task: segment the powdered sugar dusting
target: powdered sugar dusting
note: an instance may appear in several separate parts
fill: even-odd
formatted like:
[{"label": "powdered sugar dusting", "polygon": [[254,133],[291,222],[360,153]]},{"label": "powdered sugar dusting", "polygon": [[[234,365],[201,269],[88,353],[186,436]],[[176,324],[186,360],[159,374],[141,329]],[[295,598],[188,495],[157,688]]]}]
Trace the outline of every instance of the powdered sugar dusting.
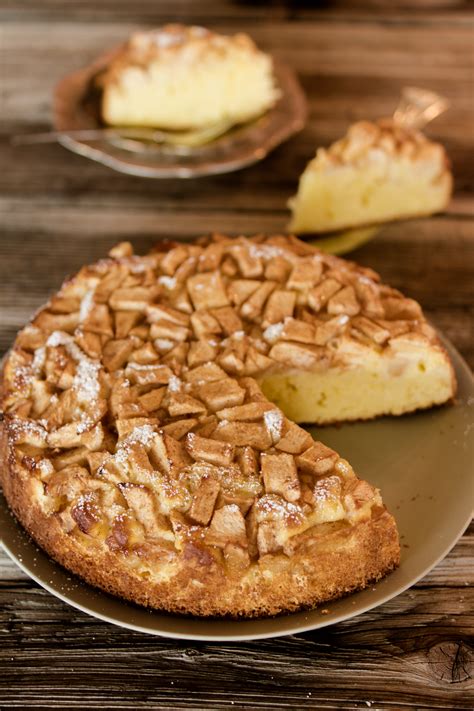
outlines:
[{"label": "powdered sugar dusting", "polygon": [[127,437],[126,440],[129,443],[137,442],[145,446],[149,446],[152,440],[156,433],[151,425],[143,425],[141,426],[135,427]]},{"label": "powdered sugar dusting", "polygon": [[357,278],[360,284],[361,283],[367,285],[375,286],[376,285],[373,279],[371,279],[368,277],[364,275],[361,275],[357,277]]},{"label": "powdered sugar dusting", "polygon": [[73,382],[73,387],[77,394],[79,402],[89,402],[97,399],[100,392],[100,386],[98,378],[98,374],[101,367],[100,363],[89,358],[85,354],[74,341],[73,337],[66,333],[59,331],[55,331],[48,338],[46,345],[56,347],[60,345],[64,345],[71,356],[77,363],[76,373]]},{"label": "powdered sugar dusting", "polygon": [[277,443],[281,438],[282,429],[283,423],[283,417],[282,413],[278,410],[269,410],[264,413],[264,420],[265,426],[267,430],[271,437],[273,444]]},{"label": "powdered sugar dusting", "polygon": [[130,451],[126,443],[122,443],[117,450],[113,458],[116,463],[124,465],[127,463]]},{"label": "powdered sugar dusting", "polygon": [[60,345],[65,345],[69,343],[73,339],[70,335],[65,333],[61,331],[55,331],[51,333],[46,342],[46,346],[56,347]]},{"label": "powdered sugar dusting", "polygon": [[163,366],[155,364],[142,364],[133,362],[129,362],[127,365],[127,369],[137,370],[142,371],[153,371],[157,369],[166,369],[166,366]]},{"label": "powdered sugar dusting", "polygon": [[85,294],[81,301],[80,305],[79,314],[79,320],[82,324],[88,317],[90,313],[93,306],[94,300],[94,290],[90,288]]},{"label": "powdered sugar dusting", "polygon": [[94,422],[89,416],[85,415],[84,415],[78,424],[77,423],[76,430],[77,434],[81,434],[89,430],[93,427],[94,423]]},{"label": "powdered sugar dusting", "polygon": [[168,389],[172,392],[179,392],[181,389],[183,384],[181,380],[177,376],[173,375],[171,375],[168,384]]},{"label": "powdered sugar dusting", "polygon": [[159,351],[168,351],[172,349],[175,344],[174,342],[169,339],[161,338],[154,340],[154,344]]},{"label": "powdered sugar dusting", "polygon": [[32,369],[35,374],[38,374],[42,369],[45,363],[46,355],[46,348],[43,346],[36,349],[32,363]]},{"label": "powdered sugar dusting", "polygon": [[158,278],[158,283],[162,285],[166,288],[170,290],[176,288],[177,283],[176,278],[164,275]]},{"label": "powdered sugar dusting", "polygon": [[286,520],[290,519],[297,521],[303,519],[303,511],[299,505],[288,502],[280,497],[275,495],[265,495],[256,502],[257,515],[258,521],[271,520]]},{"label": "powdered sugar dusting", "polygon": [[322,503],[339,494],[341,487],[341,480],[336,474],[322,479],[318,480],[313,491],[313,497],[315,501]]},{"label": "powdered sugar dusting", "polygon": [[273,245],[257,245],[251,244],[249,247],[249,253],[251,257],[256,258],[271,259],[277,257],[286,256],[289,254],[288,251],[280,247]]},{"label": "powdered sugar dusting", "polygon": [[155,46],[163,49],[183,43],[185,39],[185,35],[181,32],[173,32],[158,30],[151,35],[153,42]]},{"label": "powdered sugar dusting", "polygon": [[14,435],[15,441],[19,443],[24,442],[39,446],[45,446],[47,436],[47,432],[43,426],[37,421],[25,419],[14,419],[9,422],[8,428],[10,433]]},{"label": "powdered sugar dusting", "polygon": [[54,473],[55,470],[50,459],[43,458],[37,462],[36,467],[39,471],[42,477],[46,477]]},{"label": "powdered sugar dusting", "polygon": [[138,443],[146,447],[150,446],[153,439],[157,434],[151,425],[142,425],[134,428],[126,437],[123,441],[118,443],[118,447],[114,457],[115,462],[120,465],[126,465],[128,461],[131,451],[130,446],[136,443]]},{"label": "powdered sugar dusting", "polygon": [[271,325],[267,327],[263,333],[263,337],[267,342],[272,343],[276,342],[281,336],[284,328],[284,323],[282,322],[271,324]]},{"label": "powdered sugar dusting", "polygon": [[100,390],[100,386],[98,378],[98,373],[100,369],[100,364],[89,359],[78,362],[75,378],[74,376],[73,387],[77,391],[78,400],[84,402],[89,402],[98,398]]}]

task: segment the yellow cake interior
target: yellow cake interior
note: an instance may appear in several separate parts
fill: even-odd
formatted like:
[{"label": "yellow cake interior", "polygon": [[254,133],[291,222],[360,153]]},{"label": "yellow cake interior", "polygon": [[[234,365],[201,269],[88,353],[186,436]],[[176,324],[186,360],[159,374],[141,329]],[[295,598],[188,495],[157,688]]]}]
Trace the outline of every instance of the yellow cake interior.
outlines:
[{"label": "yellow cake interior", "polygon": [[382,414],[398,415],[445,402],[452,396],[452,376],[444,355],[439,352],[421,353],[410,361],[403,358],[389,363],[379,356],[365,363],[363,367],[330,369],[323,372],[297,372],[267,376],[260,383],[264,394],[283,411],[288,418],[295,422],[325,424],[335,422],[374,418]]},{"label": "yellow cake interior", "polygon": [[111,64],[102,79],[103,88],[102,113],[105,122],[111,125],[156,127],[173,130],[193,130],[224,123],[232,125],[244,122],[263,113],[274,104],[280,94],[274,83],[272,58],[258,49],[249,37],[241,33],[231,37],[217,34],[200,27],[187,27],[179,25],[169,25],[157,30],[134,34],[123,51]]},{"label": "yellow cake interior", "polygon": [[447,166],[447,160],[443,147],[429,141],[420,133],[408,132],[389,125],[382,127],[366,122],[361,122],[352,127],[346,138],[332,145],[328,150],[319,149],[315,158],[309,163],[301,177],[297,195],[289,202],[293,213],[290,230],[299,233],[318,233],[388,221],[407,217],[429,215],[443,210],[449,200],[453,180]]}]

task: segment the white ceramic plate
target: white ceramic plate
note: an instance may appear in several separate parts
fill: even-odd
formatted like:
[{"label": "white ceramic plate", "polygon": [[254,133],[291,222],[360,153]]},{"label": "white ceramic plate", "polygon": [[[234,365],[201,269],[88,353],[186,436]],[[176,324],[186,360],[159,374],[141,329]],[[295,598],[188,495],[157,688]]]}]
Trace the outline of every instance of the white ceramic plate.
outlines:
[{"label": "white ceramic plate", "polygon": [[98,140],[79,140],[72,132],[80,130],[101,128],[99,107],[100,95],[93,87],[94,79],[107,65],[120,49],[118,48],[101,56],[92,64],[65,77],[54,89],[53,118],[54,129],[63,133],[58,140],[64,146],[74,152],[103,164],[120,172],[142,177],[155,178],[189,178],[234,171],[261,160],[274,148],[304,127],[307,114],[307,106],[305,96],[297,78],[290,68],[280,62],[274,61],[275,78],[282,94],[276,105],[265,114],[256,120],[231,130],[208,144],[184,153],[178,148],[105,137]]},{"label": "white ceramic plate", "polygon": [[327,603],[319,610],[257,620],[211,620],[174,616],[146,610],[114,598],[91,587],[56,564],[34,544],[9,512],[4,499],[0,494],[0,540],[6,552],[29,576],[54,595],[74,607],[95,617],[132,630],[173,638],[214,641],[237,641],[280,636],[315,629],[348,619],[378,606],[399,594],[418,581],[448,553],[467,527],[472,516],[474,443],[474,383],[470,370],[453,347],[446,343],[456,369],[459,391],[454,405],[399,418],[383,418],[376,421],[319,429],[318,436],[350,461],[361,476],[381,488],[387,506],[397,519],[402,545],[402,559],[400,567],[377,585],[334,602]]}]

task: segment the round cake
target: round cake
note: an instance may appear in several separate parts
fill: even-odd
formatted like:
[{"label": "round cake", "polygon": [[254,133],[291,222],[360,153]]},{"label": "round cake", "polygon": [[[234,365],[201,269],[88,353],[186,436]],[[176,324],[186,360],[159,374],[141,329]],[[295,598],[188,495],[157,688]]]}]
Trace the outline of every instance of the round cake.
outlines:
[{"label": "round cake", "polygon": [[297,420],[321,423],[396,414],[445,402],[454,395],[455,383],[451,363],[417,303],[381,283],[376,274],[289,237],[228,238],[217,234],[190,244],[162,244],[146,256],[134,256],[128,242],[115,247],[109,257],[83,269],[62,287],[20,332],[3,366],[0,483],[14,513],[38,544],[57,561],[92,585],[133,602],[162,610],[204,616],[263,616],[309,607],[362,588],[391,571],[399,563],[399,543],[395,521],[385,508],[378,490],[356,476],[348,462],[296,424]]}]

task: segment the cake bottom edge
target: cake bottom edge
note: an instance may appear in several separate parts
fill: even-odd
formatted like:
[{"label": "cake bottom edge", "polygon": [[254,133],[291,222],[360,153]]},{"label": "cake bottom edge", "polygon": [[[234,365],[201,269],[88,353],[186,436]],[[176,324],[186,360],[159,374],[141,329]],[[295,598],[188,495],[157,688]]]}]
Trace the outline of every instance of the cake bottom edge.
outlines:
[{"label": "cake bottom edge", "polygon": [[21,496],[15,495],[4,486],[4,493],[12,512],[36,544],[56,562],[88,584],[122,600],[163,613],[206,618],[230,618],[237,619],[271,617],[315,608],[319,605],[363,589],[383,578],[400,564],[400,550],[398,532],[394,519],[384,507],[368,520],[332,530],[325,536],[311,538],[309,531],[303,548],[290,558],[279,554],[268,555],[262,558],[252,582],[226,575],[212,567],[206,568],[208,561],[201,558],[199,550],[187,552],[180,570],[166,582],[154,583],[136,571],[131,571],[112,553],[104,551],[93,545],[87,550],[69,538],[55,519],[51,521],[35,507],[25,508]]}]

